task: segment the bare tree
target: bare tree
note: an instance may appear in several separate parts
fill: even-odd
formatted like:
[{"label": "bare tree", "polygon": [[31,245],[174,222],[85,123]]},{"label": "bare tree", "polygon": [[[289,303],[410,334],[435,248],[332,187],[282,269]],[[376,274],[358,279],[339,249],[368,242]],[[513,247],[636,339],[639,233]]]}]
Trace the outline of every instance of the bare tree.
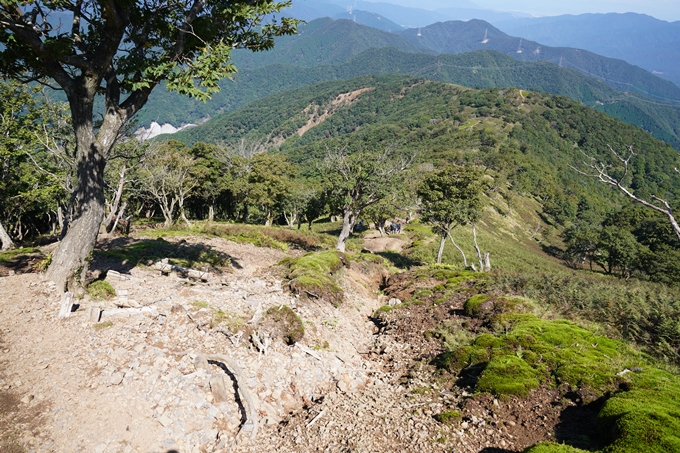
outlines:
[{"label": "bare tree", "polygon": [[[632,193],[632,191],[624,186],[622,182],[628,174],[630,161],[635,155],[632,145],[628,149],[628,155],[626,158],[618,153],[608,144],[609,149],[624,167],[623,175],[619,178],[612,176],[608,171],[609,166],[591,156],[587,155],[584,164],[590,171],[584,171],[570,165],[572,169],[585,176],[591,177],[595,178],[604,183],[615,187],[626,196],[641,204],[667,216],[676,235],[680,238],[680,226],[674,216],[673,211],[668,201],[652,194],[652,198],[657,204],[641,198]],[[677,167],[673,170],[680,173]]]},{"label": "bare tree", "polygon": [[172,141],[168,143],[154,146],[150,148],[140,168],[140,182],[145,192],[159,205],[165,220],[165,227],[171,226],[174,221],[175,208],[178,208],[180,216],[190,227],[191,225],[184,212],[184,204],[186,199],[197,184],[196,180],[191,176],[191,169],[193,161],[192,157],[181,148],[174,146]]}]

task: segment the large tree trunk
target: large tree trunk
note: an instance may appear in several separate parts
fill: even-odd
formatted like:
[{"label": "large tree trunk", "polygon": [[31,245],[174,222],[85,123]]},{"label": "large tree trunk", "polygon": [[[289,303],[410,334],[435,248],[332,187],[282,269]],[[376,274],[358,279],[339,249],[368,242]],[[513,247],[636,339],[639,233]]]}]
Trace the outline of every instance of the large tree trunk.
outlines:
[{"label": "large tree trunk", "polygon": [[92,122],[94,98],[100,79],[86,75],[69,86],[67,91],[72,117],[73,127],[76,140],[77,172],[78,185],[72,196],[73,204],[72,219],[65,227],[66,231],[60,243],[53,253],[51,263],[46,272],[46,278],[55,282],[59,291],[75,290],[84,285],[87,272],[99,230],[105,214],[104,173],[108,152],[113,147],[124,120],[110,110],[106,114],[96,136]]},{"label": "large tree trunk", "polygon": [[0,223],[0,238],[1,250],[7,250],[11,249],[15,247],[15,245],[7,232],[1,222]]},{"label": "large tree trunk", "polygon": [[61,291],[72,290],[84,283],[84,279],[91,260],[91,253],[95,246],[97,235],[105,213],[104,182],[103,178],[105,163],[103,156],[94,140],[87,141],[87,137],[78,137],[79,156],[78,171],[78,186],[76,190],[76,209],[72,221],[68,226],[68,231],[52,255],[52,261],[46,273],[46,278],[55,282]]},{"label": "large tree trunk", "polygon": [[345,252],[346,242],[350,235],[353,229],[359,214],[351,211],[347,211],[343,213],[343,217],[342,228],[338,240],[337,244],[336,249],[342,252]]},{"label": "large tree trunk", "polygon": [[438,251],[436,263],[441,265],[442,260],[445,243],[446,237],[445,235],[442,235]]}]

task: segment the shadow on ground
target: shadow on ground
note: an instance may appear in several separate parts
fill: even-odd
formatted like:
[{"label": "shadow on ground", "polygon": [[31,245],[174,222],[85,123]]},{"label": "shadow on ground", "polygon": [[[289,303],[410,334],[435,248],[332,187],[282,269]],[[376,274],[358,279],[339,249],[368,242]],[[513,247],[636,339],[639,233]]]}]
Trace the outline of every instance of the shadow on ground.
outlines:
[{"label": "shadow on ground", "polygon": [[138,240],[127,237],[122,237],[103,241],[98,244],[98,249],[95,253],[92,269],[110,269],[126,273],[138,265],[151,265],[163,259],[167,259],[173,264],[186,267],[200,269],[206,267],[214,269],[230,266],[239,269],[243,268],[238,260],[232,256],[204,244],[192,244],[182,240],[175,242],[167,241],[161,238],[153,240]]}]

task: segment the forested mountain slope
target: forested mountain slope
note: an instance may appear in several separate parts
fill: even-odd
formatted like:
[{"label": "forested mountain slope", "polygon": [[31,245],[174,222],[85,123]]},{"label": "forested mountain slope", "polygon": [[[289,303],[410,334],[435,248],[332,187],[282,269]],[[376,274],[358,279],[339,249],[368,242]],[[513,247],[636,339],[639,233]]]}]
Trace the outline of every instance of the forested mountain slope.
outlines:
[{"label": "forested mountain slope", "polygon": [[541,43],[518,37],[509,36],[487,22],[479,20],[471,20],[466,22],[458,21],[440,22],[421,29],[410,29],[399,34],[415,45],[426,47],[439,53],[459,53],[485,49],[499,51],[522,61],[549,61],[564,67],[571,68],[600,79],[614,88],[625,91],[632,91],[664,101],[680,101],[680,87],[645,70],[621,60],[601,56],[588,51],[565,47],[549,47]]},{"label": "forested mountain slope", "polygon": [[520,36],[551,46],[563,46],[584,49],[608,57],[620,59],[641,67],[680,86],[680,21],[672,22],[663,21],[643,14],[629,13],[621,14],[609,13],[603,14],[564,15],[552,17],[526,18],[503,21],[493,23],[500,29],[513,36]]},{"label": "forested mountain slope", "polygon": [[245,50],[236,50],[233,55],[236,66],[240,68],[247,68],[260,67],[276,63],[291,64],[298,66],[313,66],[343,62],[364,51],[371,48],[394,47],[407,52],[432,52],[426,48],[410,42],[398,35],[367,26],[361,25],[347,19],[335,20],[328,18],[321,18],[300,27],[297,35],[277,38],[274,49],[266,52],[259,52],[255,53]]},{"label": "forested mountain slope", "polygon": [[416,153],[421,163],[435,164],[454,161],[469,162],[484,166],[493,173],[500,190],[504,190],[506,180],[515,193],[533,195],[543,202],[545,218],[557,224],[576,217],[580,206],[585,204],[607,210],[606,206],[621,204],[624,200],[604,185],[580,175],[569,166],[578,166],[588,155],[613,165],[616,161],[608,147],[624,152],[631,145],[638,155],[626,183],[631,184],[638,194],[663,196],[671,200],[680,198],[680,179],[673,175],[673,168],[678,165],[678,151],[647,133],[564,97],[509,89],[474,90],[453,85],[402,76],[381,76],[323,83],[278,94],[250,104],[234,112],[218,116],[204,125],[177,134],[173,137],[190,144],[200,141],[235,145],[242,140],[250,141],[261,140],[278,147],[292,161],[300,165],[309,176],[315,173],[315,161],[323,157],[329,148],[345,147],[350,150],[368,150],[396,146],[408,152]]},{"label": "forested mountain slope", "polygon": [[232,111],[254,100],[283,91],[328,80],[347,79],[361,75],[384,74],[407,74],[470,87],[513,87],[545,91],[566,96],[602,110],[629,123],[645,129],[655,136],[680,149],[680,109],[637,95],[631,95],[613,89],[600,81],[568,68],[562,68],[547,62],[523,62],[494,51],[480,51],[456,55],[434,55],[404,52],[394,48],[374,48],[366,51],[341,64],[305,67],[277,64],[259,68],[241,70],[233,79],[221,82],[222,91],[213,95],[213,100],[206,104],[160,90],[156,91],[138,117],[140,124],[147,125],[152,121],[180,124],[184,122],[197,122],[202,118]]}]

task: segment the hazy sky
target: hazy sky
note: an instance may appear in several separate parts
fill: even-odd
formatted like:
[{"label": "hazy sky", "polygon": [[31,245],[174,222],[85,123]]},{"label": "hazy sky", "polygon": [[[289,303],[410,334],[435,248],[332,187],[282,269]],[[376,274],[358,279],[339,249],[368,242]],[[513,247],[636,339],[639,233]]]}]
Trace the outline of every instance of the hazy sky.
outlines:
[{"label": "hazy sky", "polygon": [[[663,20],[672,21],[680,20],[680,0],[395,0],[381,0],[389,3],[393,3],[428,9],[433,9],[445,7],[470,7],[472,3],[484,8],[493,9],[501,11],[515,11],[528,13],[538,16],[568,14],[599,13],[614,12],[620,13],[633,12],[647,14]],[[367,0],[371,1],[382,1],[380,0]]]}]

